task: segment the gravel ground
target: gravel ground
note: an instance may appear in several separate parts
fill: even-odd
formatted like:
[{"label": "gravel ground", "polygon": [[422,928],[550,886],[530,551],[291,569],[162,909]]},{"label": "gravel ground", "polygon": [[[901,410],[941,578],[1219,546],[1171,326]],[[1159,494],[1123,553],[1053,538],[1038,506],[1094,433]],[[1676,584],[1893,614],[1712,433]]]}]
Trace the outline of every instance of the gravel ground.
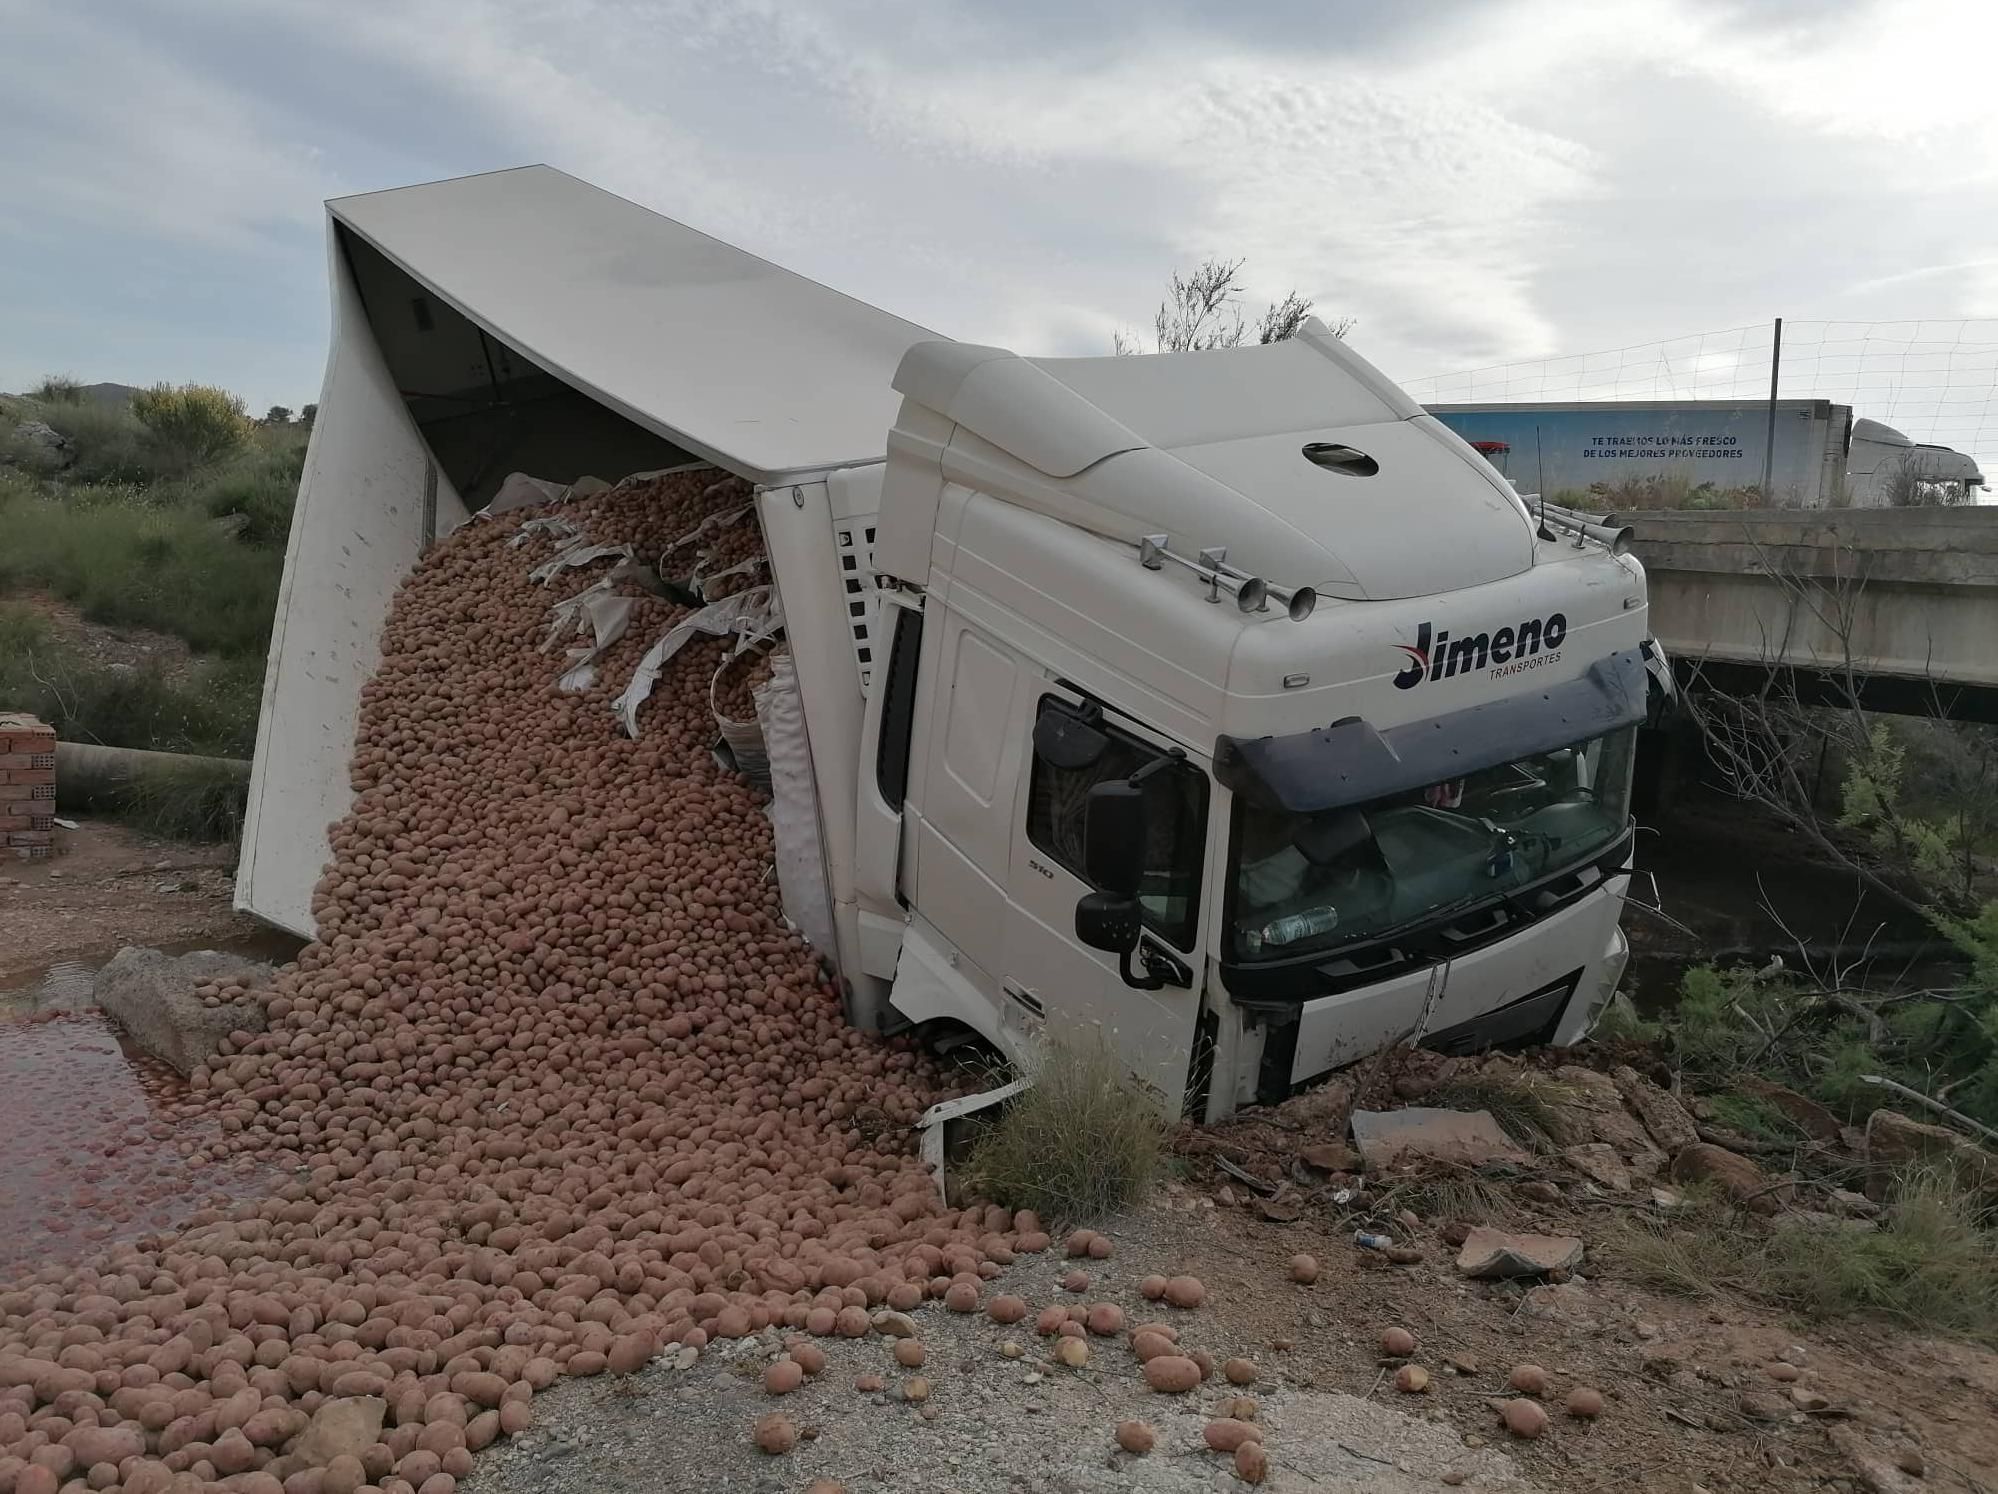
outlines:
[{"label": "gravel ground", "polygon": [[[920,1491],[924,1494],[1086,1494],[1246,1490],[1227,1457],[1204,1448],[1201,1431],[1220,1401],[1241,1393],[1255,1398],[1272,1467],[1263,1488],[1278,1491],[1435,1491],[1452,1475],[1468,1490],[1533,1490],[1496,1442],[1387,1404],[1390,1389],[1365,1397],[1303,1388],[1268,1343],[1229,1341],[1237,1318],[1219,1302],[1185,1313],[1143,1300],[1136,1285],[1147,1272],[1171,1269],[1178,1255],[1153,1218],[1110,1230],[1120,1252],[1105,1263],[1025,1256],[990,1291],[1022,1295],[1031,1306],[1115,1302],[1132,1323],[1171,1320],[1186,1347],[1254,1359],[1259,1380],[1239,1389],[1216,1377],[1184,1397],[1154,1394],[1144,1385],[1125,1336],[1090,1339],[1091,1361],[1077,1371],[1055,1364],[1032,1319],[1003,1328],[981,1313],[957,1315],[932,1302],[911,1314],[928,1357],[919,1370],[897,1366],[890,1338],[819,1339],[828,1366],[790,1396],[771,1396],[762,1389],[762,1369],[784,1352],[781,1334],[666,1354],[634,1377],[566,1382],[535,1400],[536,1428],[483,1456],[464,1494],[621,1494],[625,1491],[803,1491],[815,1478],[835,1478],[852,1491]],[[759,1416],[781,1411],[801,1432],[794,1452],[774,1457],[756,1450],[750,1434]],[[1113,1431],[1122,1419],[1144,1419],[1158,1434],[1154,1451],[1137,1457],[1119,1451]],[[1080,1295],[1061,1291],[1060,1278],[1080,1266],[1090,1270],[1092,1287]],[[920,1407],[903,1399],[903,1386],[916,1374],[931,1382],[931,1395]],[[859,1391],[857,1380],[881,1376],[884,1390]]]}]

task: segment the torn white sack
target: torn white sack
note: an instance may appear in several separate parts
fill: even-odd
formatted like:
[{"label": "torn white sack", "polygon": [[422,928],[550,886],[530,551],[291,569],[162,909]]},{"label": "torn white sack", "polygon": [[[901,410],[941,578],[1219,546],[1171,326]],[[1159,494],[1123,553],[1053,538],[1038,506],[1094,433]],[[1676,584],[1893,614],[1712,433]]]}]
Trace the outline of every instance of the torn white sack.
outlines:
[{"label": "torn white sack", "polygon": [[627,736],[638,737],[637,715],[651,694],[668,661],[689,641],[699,635],[751,637],[781,625],[781,614],[770,587],[762,585],[717,601],[682,618],[643,656],[624,692],[611,705]]}]

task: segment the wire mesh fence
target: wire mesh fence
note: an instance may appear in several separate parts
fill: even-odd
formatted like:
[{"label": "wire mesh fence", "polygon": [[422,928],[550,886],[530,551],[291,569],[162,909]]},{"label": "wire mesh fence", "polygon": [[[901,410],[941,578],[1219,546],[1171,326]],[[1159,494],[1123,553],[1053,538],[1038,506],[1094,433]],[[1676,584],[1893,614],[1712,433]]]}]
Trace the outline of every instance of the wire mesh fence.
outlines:
[{"label": "wire mesh fence", "polygon": [[1863,321],[1784,319],[1778,356],[1775,322],[1721,329],[1595,352],[1528,360],[1404,380],[1404,387],[1423,404],[1505,403],[1538,405],[1597,401],[1768,400],[1773,365],[1778,399],[1825,399],[1898,430],[1918,443],[1948,447],[1973,457],[1987,475],[1998,468],[1998,319]]}]

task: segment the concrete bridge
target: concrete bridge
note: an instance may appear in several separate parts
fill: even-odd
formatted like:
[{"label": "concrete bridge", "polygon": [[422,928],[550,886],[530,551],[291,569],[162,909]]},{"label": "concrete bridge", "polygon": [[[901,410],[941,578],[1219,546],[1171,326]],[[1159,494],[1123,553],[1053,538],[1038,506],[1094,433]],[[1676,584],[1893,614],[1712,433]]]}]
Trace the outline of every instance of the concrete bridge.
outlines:
[{"label": "concrete bridge", "polygon": [[1998,506],[1945,508],[1642,512],[1617,516],[1635,530],[1633,549],[1648,569],[1652,628],[1676,664],[1682,684],[1696,672],[1719,689],[1754,688],[1772,664],[1790,669],[1803,698],[1836,699],[1842,687],[1827,677],[1852,669],[1862,702],[1871,709],[1998,723]]}]

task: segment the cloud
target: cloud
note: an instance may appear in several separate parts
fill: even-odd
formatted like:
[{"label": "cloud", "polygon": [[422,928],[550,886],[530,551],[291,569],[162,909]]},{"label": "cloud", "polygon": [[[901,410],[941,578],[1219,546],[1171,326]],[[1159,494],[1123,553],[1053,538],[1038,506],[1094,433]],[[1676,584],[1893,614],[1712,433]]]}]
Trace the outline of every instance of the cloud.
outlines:
[{"label": "cloud", "polygon": [[185,66],[155,51],[122,25],[81,6],[14,8],[3,22],[8,45],[0,51],[0,132],[10,143],[0,155],[0,222],[16,234],[36,234],[46,225],[89,225],[176,242],[196,242],[239,250],[262,241],[273,230],[313,225],[318,216],[316,184],[328,169],[310,140],[276,138],[265,126],[267,110],[250,88]]},{"label": "cloud", "polygon": [[81,326],[104,314],[55,246],[84,239],[142,262],[167,243],[208,245],[215,257],[182,288],[192,337],[224,293],[321,306],[317,202],[322,197],[543,159],[948,334],[1046,352],[1103,352],[1116,327],[1144,325],[1168,272],[1208,253],[1247,257],[1246,283],[1257,297],[1297,288],[1331,314],[1357,315],[1356,344],[1389,371],[1413,374],[1806,314],[1943,314],[1990,308],[1998,282],[1975,247],[1998,227],[1998,116],[1982,92],[1941,75],[1935,37],[1961,56],[1998,21],[1936,0],[1432,0],[1395,6],[1303,0],[1224,8],[1196,0],[453,0],[337,5],[315,0],[73,0],[60,7],[0,4],[10,45],[1,59],[0,253],[36,271],[40,338],[63,309]]}]

